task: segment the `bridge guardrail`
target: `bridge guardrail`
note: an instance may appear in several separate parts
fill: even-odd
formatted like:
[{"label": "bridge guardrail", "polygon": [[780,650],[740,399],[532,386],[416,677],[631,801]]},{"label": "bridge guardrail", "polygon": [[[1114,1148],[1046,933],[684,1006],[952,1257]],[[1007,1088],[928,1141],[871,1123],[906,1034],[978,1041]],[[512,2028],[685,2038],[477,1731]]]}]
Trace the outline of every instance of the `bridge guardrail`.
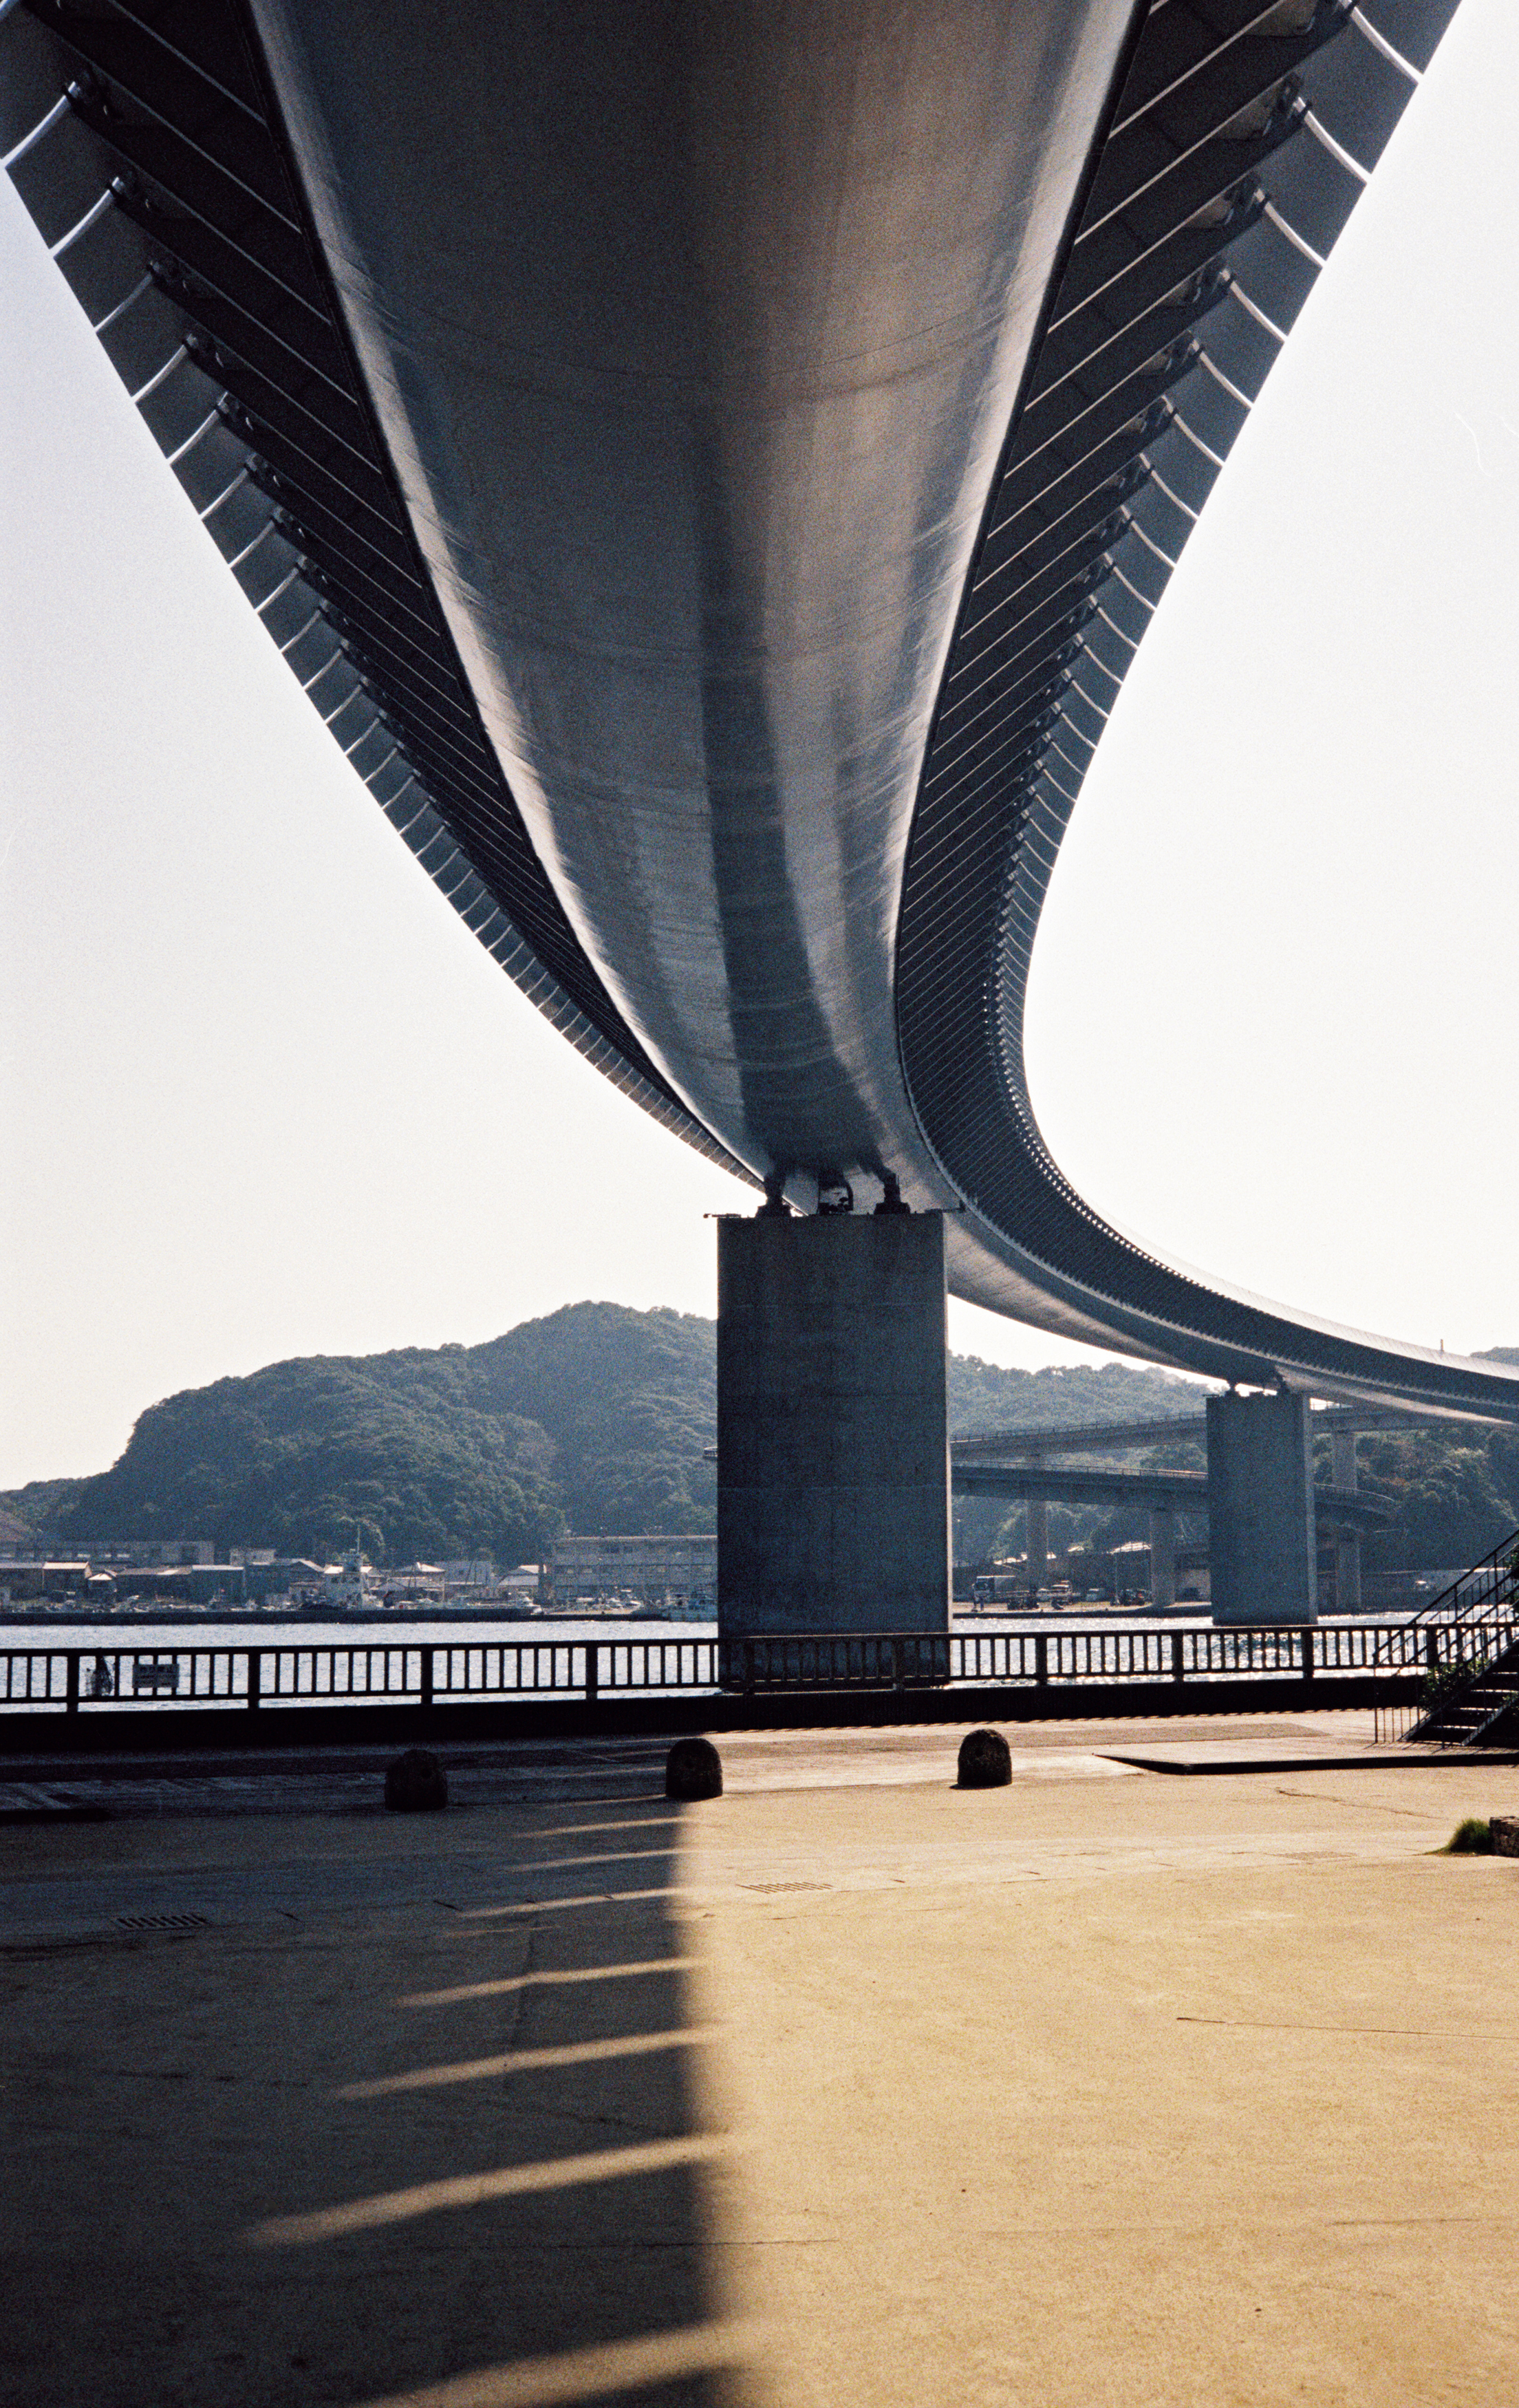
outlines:
[{"label": "bridge guardrail", "polygon": [[1026,1687],[1079,1689],[1090,1685],[1228,1683],[1297,1677],[1306,1684],[1368,1672],[1423,1672],[1429,1627],[1420,1623],[988,1632],[773,1634],[728,1641],[695,1637],[451,1643],[0,1650],[0,1716],[54,1713],[228,1711],[387,1703],[431,1708],[470,1703],[708,1693]]}]

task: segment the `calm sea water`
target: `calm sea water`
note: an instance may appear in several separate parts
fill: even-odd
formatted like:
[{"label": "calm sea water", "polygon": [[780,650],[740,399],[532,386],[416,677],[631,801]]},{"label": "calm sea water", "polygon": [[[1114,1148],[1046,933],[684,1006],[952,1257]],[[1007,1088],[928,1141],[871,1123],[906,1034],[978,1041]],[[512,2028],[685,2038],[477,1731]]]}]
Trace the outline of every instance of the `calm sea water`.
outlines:
[{"label": "calm sea water", "polygon": [[153,1619],[107,1615],[98,1621],[54,1615],[0,1624],[0,1644],[8,1649],[63,1649],[179,1653],[218,1648],[283,1650],[378,1647],[403,1648],[529,1644],[582,1645],[589,1640],[714,1638],[716,1623],[594,1620],[420,1619],[382,1613],[365,1621],[245,1614],[223,1617]]},{"label": "calm sea water", "polygon": [[[221,1648],[299,1651],[314,1648],[537,1646],[713,1640],[717,1634],[716,1622],[555,1618],[547,1620],[406,1618],[385,1613],[363,1622],[269,1615],[161,1620],[107,1617],[97,1621],[61,1615],[0,1623],[0,1648],[12,1651],[73,1650],[179,1654]],[[951,1628],[958,1635],[1044,1629],[1155,1629],[1161,1618],[1090,1610],[1031,1615],[956,1614]],[[1164,1616],[1163,1627],[1209,1627],[1205,1610],[1195,1616]]]}]

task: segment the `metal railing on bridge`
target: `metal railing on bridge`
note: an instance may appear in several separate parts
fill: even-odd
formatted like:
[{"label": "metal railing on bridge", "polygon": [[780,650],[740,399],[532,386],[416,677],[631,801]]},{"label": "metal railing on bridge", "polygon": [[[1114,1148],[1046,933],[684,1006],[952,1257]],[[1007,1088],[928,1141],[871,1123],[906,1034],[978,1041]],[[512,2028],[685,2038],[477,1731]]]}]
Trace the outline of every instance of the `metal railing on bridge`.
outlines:
[{"label": "metal railing on bridge", "polygon": [[431,1709],[487,1702],[582,1701],[689,1694],[1028,1688],[1079,1693],[1090,1687],[1333,1681],[1370,1673],[1412,1679],[1426,1667],[1430,1626],[1423,1615],[1416,1624],[1080,1628],[926,1634],[876,1633],[774,1634],[730,1641],[688,1637],[458,1643],[0,1650],[0,1715],[196,1710],[244,1713],[264,1709],[394,1705]]}]

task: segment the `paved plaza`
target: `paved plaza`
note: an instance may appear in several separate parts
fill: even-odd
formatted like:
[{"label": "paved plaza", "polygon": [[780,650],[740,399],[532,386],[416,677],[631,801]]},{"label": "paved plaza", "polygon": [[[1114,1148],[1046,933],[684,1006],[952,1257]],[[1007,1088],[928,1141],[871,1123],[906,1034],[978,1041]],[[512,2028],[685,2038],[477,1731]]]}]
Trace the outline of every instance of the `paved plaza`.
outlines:
[{"label": "paved plaza", "polygon": [[[1041,2408],[1477,2408],[1519,2387],[1519,2314],[1509,2277],[1519,2182],[1514,2012],[1519,1863],[1437,1854],[1461,1817],[1519,1809],[1519,1769],[1507,1762],[1385,1763],[1356,1716],[1013,1728],[1010,1788],[956,1792],[953,1728],[728,1737],[724,1797],[682,1809],[663,1800],[660,1748],[638,1742],[471,1750],[447,1816],[385,1816],[368,1758],[263,1775],[203,1764],[1,1783],[1,1835],[7,2199],[2,2398],[19,2408],[237,2408],[309,2401],[465,2408],[581,2401],[942,2408],[974,2401]],[[90,1793],[111,1809],[107,1821],[50,1820]]]}]

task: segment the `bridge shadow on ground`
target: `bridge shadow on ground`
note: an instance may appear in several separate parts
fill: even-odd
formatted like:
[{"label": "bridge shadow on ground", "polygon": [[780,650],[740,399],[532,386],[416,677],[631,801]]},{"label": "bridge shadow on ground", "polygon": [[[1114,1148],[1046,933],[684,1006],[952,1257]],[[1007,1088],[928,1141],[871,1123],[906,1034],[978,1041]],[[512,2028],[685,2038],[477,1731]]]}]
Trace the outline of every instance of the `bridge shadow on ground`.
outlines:
[{"label": "bridge shadow on ground", "polygon": [[[644,1795],[423,1818],[230,1827],[246,1858],[264,1855],[265,1914],[179,1938],[105,1939],[4,1951],[11,2087],[9,2396],[24,2407],[238,2408],[310,2400],[377,2408],[539,2408],[580,2401],[713,2408],[752,2397],[742,2334],[721,2299],[711,2193],[723,2143],[701,2122],[699,2048],[675,1891],[680,1808],[651,1798]],[[96,1835],[50,1832],[54,1853]]]}]

